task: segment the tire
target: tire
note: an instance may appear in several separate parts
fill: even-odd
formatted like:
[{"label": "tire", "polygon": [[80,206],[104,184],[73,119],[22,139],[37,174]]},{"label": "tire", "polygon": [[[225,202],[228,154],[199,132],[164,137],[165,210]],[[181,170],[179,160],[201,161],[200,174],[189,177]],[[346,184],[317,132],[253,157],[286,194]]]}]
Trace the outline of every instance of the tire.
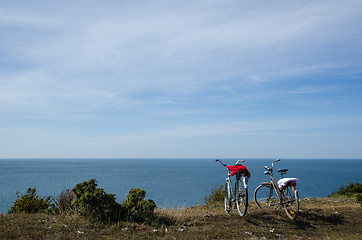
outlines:
[{"label": "tire", "polygon": [[247,187],[245,188],[243,183],[240,179],[235,182],[235,186],[236,204],[238,212],[241,217],[246,215],[248,204],[248,191]]},{"label": "tire", "polygon": [[259,185],[255,190],[254,194],[254,198],[255,202],[260,209],[267,212],[272,212],[277,209],[280,205],[279,206],[279,201],[277,197],[271,184],[266,184],[264,185]]},{"label": "tire", "polygon": [[232,207],[231,188],[230,182],[227,181],[225,184],[224,195],[225,211],[227,215],[231,212]]},{"label": "tire", "polygon": [[298,192],[295,187],[296,186],[287,186],[284,191],[285,201],[283,205],[284,208],[287,215],[290,219],[294,220],[297,218],[299,211],[299,201]]}]

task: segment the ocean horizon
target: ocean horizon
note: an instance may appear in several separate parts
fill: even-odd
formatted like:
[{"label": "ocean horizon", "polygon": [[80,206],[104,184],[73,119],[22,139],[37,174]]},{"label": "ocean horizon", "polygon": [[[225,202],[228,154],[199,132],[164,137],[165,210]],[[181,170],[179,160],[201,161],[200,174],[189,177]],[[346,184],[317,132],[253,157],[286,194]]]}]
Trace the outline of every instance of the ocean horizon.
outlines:
[{"label": "ocean horizon", "polygon": [[[2,183],[2,190],[0,194],[0,213],[6,213],[12,205],[17,196],[16,191],[23,195],[29,187],[36,187],[39,196],[58,196],[62,190],[71,189],[78,183],[95,178],[99,188],[103,188],[108,193],[114,193],[118,202],[125,200],[129,190],[133,188],[140,188],[146,190],[146,199],[153,199],[159,208],[173,208],[188,207],[204,203],[204,196],[208,195],[214,187],[225,183],[226,169],[216,162],[214,158],[2,158],[0,162],[0,179]],[[296,177],[300,179],[297,185],[300,198],[315,197],[327,197],[331,192],[335,191],[342,185],[346,185],[351,182],[361,182],[362,159],[321,159],[283,159],[275,165],[274,169],[283,168],[290,169],[285,177]],[[268,176],[264,174],[264,166],[271,166],[273,158],[246,158],[244,164],[252,174],[248,184],[249,198],[253,200],[253,192],[260,182],[269,180]],[[219,158],[228,165],[233,165],[237,158]],[[280,176],[276,171],[274,175],[277,180]]]}]

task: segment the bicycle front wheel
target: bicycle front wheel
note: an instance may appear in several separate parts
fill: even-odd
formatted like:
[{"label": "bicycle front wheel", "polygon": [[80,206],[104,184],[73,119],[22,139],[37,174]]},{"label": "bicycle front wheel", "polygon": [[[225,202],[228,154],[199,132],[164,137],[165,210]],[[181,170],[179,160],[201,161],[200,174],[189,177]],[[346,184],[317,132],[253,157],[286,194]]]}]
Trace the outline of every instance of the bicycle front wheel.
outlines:
[{"label": "bicycle front wheel", "polygon": [[243,181],[240,179],[238,179],[235,183],[236,200],[236,204],[238,212],[240,216],[244,216],[246,214],[248,203],[248,190],[246,186],[245,188]]},{"label": "bicycle front wheel", "polygon": [[279,201],[274,191],[273,187],[269,184],[270,185],[259,185],[255,190],[254,194],[254,198],[255,202],[260,209],[267,212],[271,212],[275,210],[279,207]]},{"label": "bicycle front wheel", "polygon": [[232,204],[232,198],[231,191],[232,191],[230,182],[228,180],[225,184],[224,193],[224,195],[225,211],[227,215],[231,212]]},{"label": "bicycle front wheel", "polygon": [[299,211],[299,201],[298,192],[295,187],[296,186],[288,186],[285,188],[284,195],[285,197],[283,206],[287,215],[290,219],[294,220],[297,218]]}]

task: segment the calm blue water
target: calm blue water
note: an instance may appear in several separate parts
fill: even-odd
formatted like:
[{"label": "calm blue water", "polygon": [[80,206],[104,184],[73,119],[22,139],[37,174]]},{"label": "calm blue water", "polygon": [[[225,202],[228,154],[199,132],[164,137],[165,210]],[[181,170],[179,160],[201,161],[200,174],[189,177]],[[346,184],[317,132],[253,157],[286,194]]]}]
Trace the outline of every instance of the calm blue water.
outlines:
[{"label": "calm blue water", "polygon": [[[146,199],[153,199],[158,207],[185,207],[204,203],[203,199],[216,185],[225,184],[226,170],[212,159],[83,159],[0,159],[0,180],[1,184],[0,199],[0,212],[6,213],[16,198],[16,190],[25,193],[28,187],[36,187],[40,196],[49,195],[58,196],[62,190],[74,188],[75,184],[94,178],[98,181],[98,187],[102,188],[108,193],[115,193],[119,203],[125,200],[128,192],[131,188],[141,188],[147,191]],[[286,177],[296,177],[300,179],[297,186],[301,198],[310,197],[325,197],[333,191],[337,190],[340,185],[352,182],[362,182],[362,160],[334,159],[310,159],[306,160],[288,159],[283,159],[275,165],[275,169],[288,167],[289,171]],[[261,181],[268,181],[268,176],[264,175],[264,165],[271,165],[272,159],[246,159],[245,164],[252,174],[249,183],[249,195],[252,196],[253,191]],[[236,159],[220,159],[229,165],[235,163]]]}]

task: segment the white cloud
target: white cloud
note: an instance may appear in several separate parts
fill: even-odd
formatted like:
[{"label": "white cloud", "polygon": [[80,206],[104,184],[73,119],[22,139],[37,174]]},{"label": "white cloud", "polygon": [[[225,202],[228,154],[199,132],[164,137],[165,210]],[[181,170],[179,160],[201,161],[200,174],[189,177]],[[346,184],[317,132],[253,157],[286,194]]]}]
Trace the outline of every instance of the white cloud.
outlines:
[{"label": "white cloud", "polygon": [[[256,129],[267,131],[270,126],[265,122],[255,125],[241,123],[250,113],[263,112],[279,103],[276,99],[284,99],[283,107],[292,105],[307,109],[308,96],[322,94],[338,92],[338,86],[344,85],[343,78],[359,75],[362,44],[360,1],[267,2],[203,1],[190,2],[178,1],[127,2],[111,1],[64,1],[58,2],[30,1],[14,1],[8,2],[0,1],[0,57],[0,110],[11,120],[17,112],[20,118],[29,119],[115,119],[134,114],[141,114],[151,123],[143,122],[145,126],[149,126],[149,132],[127,136],[124,140],[175,137],[225,135]],[[158,122],[161,118],[175,118],[178,115],[180,124],[171,129],[161,128]],[[208,117],[212,111],[229,120],[226,124],[220,124],[217,117],[210,121]],[[320,97],[315,101],[322,103],[336,101],[332,97],[324,99]],[[327,76],[333,76],[332,80],[319,80]],[[195,125],[185,125],[195,118]],[[297,112],[302,116],[306,112]],[[312,77],[313,81],[304,80]],[[12,113],[11,117],[5,113]]]}]

